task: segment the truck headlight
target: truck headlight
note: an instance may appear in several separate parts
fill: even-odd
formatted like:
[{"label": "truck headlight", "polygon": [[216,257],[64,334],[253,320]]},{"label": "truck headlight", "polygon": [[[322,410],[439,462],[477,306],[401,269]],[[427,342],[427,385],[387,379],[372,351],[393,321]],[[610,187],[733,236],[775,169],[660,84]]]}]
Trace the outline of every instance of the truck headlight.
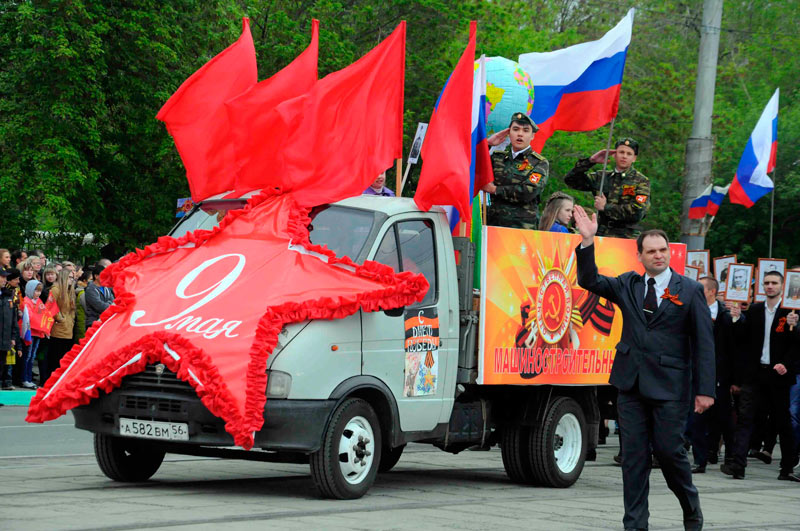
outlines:
[{"label": "truck headlight", "polygon": [[287,373],[279,371],[269,370],[271,371],[267,371],[268,380],[267,385],[267,398],[287,398],[290,392],[292,379],[291,375]]}]

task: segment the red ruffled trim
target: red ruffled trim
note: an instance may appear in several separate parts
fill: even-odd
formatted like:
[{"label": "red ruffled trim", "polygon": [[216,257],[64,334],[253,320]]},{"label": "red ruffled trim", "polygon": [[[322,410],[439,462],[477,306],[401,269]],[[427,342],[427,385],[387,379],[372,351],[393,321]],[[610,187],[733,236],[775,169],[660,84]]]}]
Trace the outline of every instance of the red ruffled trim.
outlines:
[{"label": "red ruffled trim", "polygon": [[[147,364],[161,362],[194,388],[202,402],[210,412],[224,420],[226,430],[233,436],[235,444],[250,450],[254,442],[254,433],[262,427],[264,406],[266,402],[267,362],[277,343],[278,335],[285,324],[314,319],[335,319],[347,317],[360,310],[373,311],[402,307],[422,300],[429,286],[424,276],[408,272],[396,273],[388,266],[369,261],[360,266],[347,257],[338,258],[327,247],[311,244],[307,229],[310,209],[299,207],[290,196],[287,233],[292,243],[325,257],[332,268],[341,265],[353,268],[355,275],[385,284],[384,288],[354,296],[326,297],[303,303],[290,302],[267,308],[258,323],[249,354],[244,415],[240,415],[233,403],[233,397],[207,354],[181,335],[165,332],[153,332],[126,346],[103,357],[81,371],[81,377],[62,387],[45,401],[44,397],[60,378],[101,326],[114,315],[122,312],[135,303],[135,296],[124,289],[126,277],[134,274],[128,269],[148,257],[189,244],[200,245],[228,227],[233,221],[267,200],[279,196],[281,192],[277,190],[263,192],[251,198],[243,209],[229,212],[218,226],[211,230],[198,230],[178,238],[163,236],[155,243],[127,255],[104,270],[100,277],[101,284],[114,286],[116,300],[87,331],[85,336],[64,358],[45,386],[39,389],[31,402],[26,420],[31,423],[55,419],[74,407],[88,403],[99,395],[100,390],[109,392],[118,387],[125,376],[143,371]],[[109,372],[125,363],[141,351],[142,358],[110,376]],[[163,349],[165,343],[181,357],[177,361]],[[191,369],[202,383],[198,384],[189,373]]]}]

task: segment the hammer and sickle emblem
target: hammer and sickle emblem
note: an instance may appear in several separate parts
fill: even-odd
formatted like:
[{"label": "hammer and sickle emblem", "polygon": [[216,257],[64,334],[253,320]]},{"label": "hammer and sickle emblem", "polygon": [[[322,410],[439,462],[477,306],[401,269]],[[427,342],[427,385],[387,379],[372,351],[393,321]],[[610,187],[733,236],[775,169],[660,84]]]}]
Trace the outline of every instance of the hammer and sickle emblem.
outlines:
[{"label": "hammer and sickle emblem", "polygon": [[552,293],[548,296],[548,301],[550,308],[545,314],[545,318],[551,318],[557,320],[560,318],[560,309],[561,311],[560,302],[559,304]]}]

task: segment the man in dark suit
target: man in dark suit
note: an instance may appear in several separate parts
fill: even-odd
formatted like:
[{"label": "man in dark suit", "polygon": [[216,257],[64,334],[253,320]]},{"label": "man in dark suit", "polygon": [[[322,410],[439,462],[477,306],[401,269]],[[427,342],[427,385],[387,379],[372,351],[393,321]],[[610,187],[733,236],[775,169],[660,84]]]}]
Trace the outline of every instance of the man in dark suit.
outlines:
[{"label": "man in dark suit", "polygon": [[705,298],[714,323],[713,327],[716,359],[716,399],[714,405],[702,414],[692,413],[693,417],[691,438],[695,465],[692,469],[692,473],[704,473],[707,463],[717,464],[718,443],[721,435],[725,443],[725,462],[732,460],[733,434],[733,426],[730,387],[732,379],[734,353],[737,348],[734,333],[742,321],[734,322],[732,312],[738,318],[741,314],[737,304],[730,312],[724,304],[716,299],[719,285],[718,281],[712,277],[707,276],[698,280],[703,286]]},{"label": "man in dark suit", "polygon": [[642,232],[637,239],[637,258],[643,264],[646,275],[630,272],[614,277],[599,276],[594,257],[594,239],[597,229],[597,216],[590,218],[581,207],[575,206],[574,217],[583,242],[576,250],[579,285],[615,303],[623,315],[623,327],[609,381],[619,390],[618,411],[622,442],[622,461],[625,514],[623,519],[624,529],[648,529],[648,506],[649,478],[652,451],[659,461],[667,484],[679,500],[683,512],[684,528],[690,530],[702,529],[703,521],[698,492],[694,485],[682,433],[688,414],[694,385],[694,410],[700,414],[714,403],[715,367],[712,322],[701,284],[678,274],[669,268],[670,252],[667,235],[659,230]]},{"label": "man in dark suit", "polygon": [[733,463],[721,465],[722,472],[743,480],[747,463],[747,453],[756,415],[759,410],[766,410],[771,424],[780,437],[781,457],[779,480],[800,482],[800,478],[793,473],[797,455],[789,414],[789,392],[794,379],[795,364],[800,348],[800,327],[796,327],[799,315],[780,306],[783,289],[783,275],[775,270],[764,274],[763,285],[767,301],[752,304],[744,314],[741,341],[743,345],[736,360],[732,390],[740,394],[739,413],[737,421],[733,451]]}]

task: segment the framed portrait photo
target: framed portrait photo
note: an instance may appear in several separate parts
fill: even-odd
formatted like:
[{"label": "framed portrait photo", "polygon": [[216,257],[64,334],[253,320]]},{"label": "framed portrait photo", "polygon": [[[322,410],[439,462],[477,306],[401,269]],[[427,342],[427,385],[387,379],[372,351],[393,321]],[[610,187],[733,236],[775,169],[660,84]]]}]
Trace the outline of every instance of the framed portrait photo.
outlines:
[{"label": "framed portrait photo", "polygon": [[684,276],[696,281],[700,278],[700,268],[688,265],[685,267],[685,271]]},{"label": "framed portrait photo", "polygon": [[687,261],[686,265],[696,267],[700,270],[699,277],[707,276],[709,275],[710,259],[710,250],[692,250],[687,252]]},{"label": "framed portrait photo", "polygon": [[750,264],[743,264],[735,263],[729,265],[728,270],[725,295],[725,301],[742,302],[749,302],[749,290],[753,277],[753,272],[754,266]]},{"label": "framed portrait photo", "polygon": [[783,294],[782,307],[794,310],[800,310],[800,271],[795,271],[794,270],[786,272],[785,281]]},{"label": "framed portrait photo", "polygon": [[786,259],[762,258],[758,258],[758,273],[756,294],[765,295],[763,284],[764,275],[768,272],[775,271],[779,272],[781,275],[785,275],[786,271]]},{"label": "framed portrait photo", "polygon": [[713,259],[715,277],[719,284],[719,292],[724,293],[726,289],[728,266],[731,264],[737,263],[737,255],[726,255],[721,257],[717,257]]}]

